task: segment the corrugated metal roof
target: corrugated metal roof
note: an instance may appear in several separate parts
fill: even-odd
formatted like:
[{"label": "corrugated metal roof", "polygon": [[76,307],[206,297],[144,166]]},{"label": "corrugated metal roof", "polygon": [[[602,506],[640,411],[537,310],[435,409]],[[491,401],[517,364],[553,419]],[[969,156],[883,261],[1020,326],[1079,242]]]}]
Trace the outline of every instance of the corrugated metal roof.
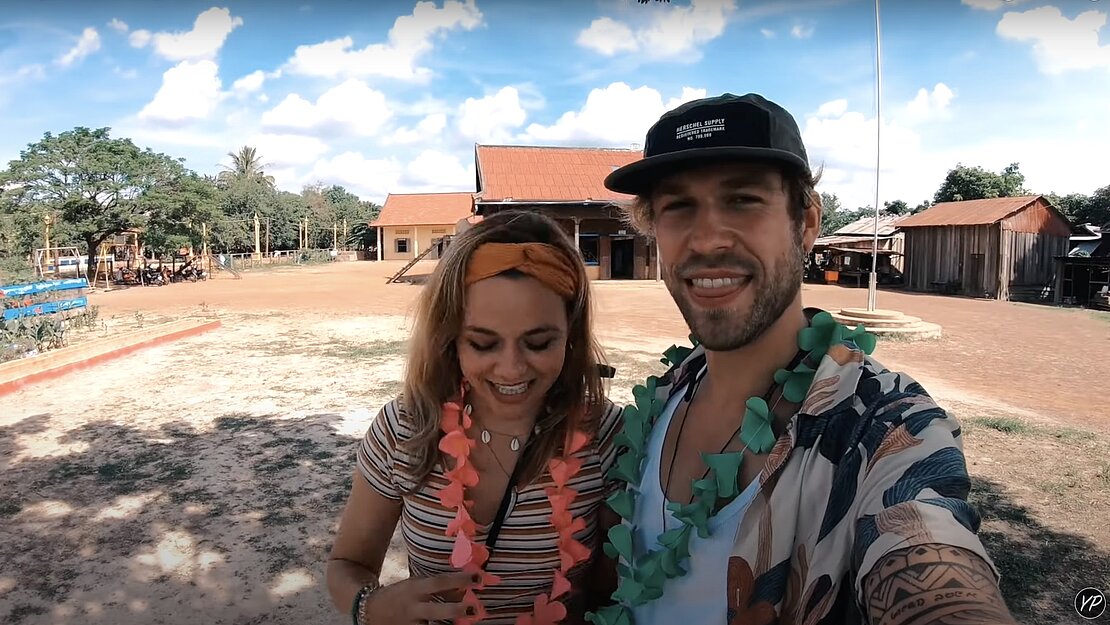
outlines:
[{"label": "corrugated metal roof", "polygon": [[[869,243],[873,240],[873,236],[864,236],[858,235],[852,236],[834,235],[819,237],[815,240],[815,245],[822,246],[832,246],[852,243],[865,242]],[[885,236],[880,232],[879,240],[883,241],[891,238],[890,235]]]},{"label": "corrugated metal roof", "polygon": [[369,224],[374,227],[436,225],[456,225],[460,220],[468,218],[473,212],[473,192],[453,192],[447,193],[389,194],[376,220]]},{"label": "corrugated metal roof", "polygon": [[493,202],[502,201],[575,202],[597,201],[610,202],[627,201],[629,196],[612,192],[604,187],[604,178],[615,169],[642,158],[642,151],[626,149],[534,146],[507,146],[477,145],[476,150],[476,163],[481,183],[479,201]]},{"label": "corrugated metal roof", "polygon": [[1036,201],[1041,195],[985,199],[939,203],[919,213],[912,215],[899,223],[898,228],[936,226],[953,226],[990,225],[996,223]]},{"label": "corrugated metal roof", "polygon": [[[838,235],[864,235],[873,236],[875,220],[873,215],[856,220],[832,233]],[[896,230],[895,226],[909,217],[911,215],[893,215],[880,213],[879,220],[879,236],[881,237],[893,235]]]}]

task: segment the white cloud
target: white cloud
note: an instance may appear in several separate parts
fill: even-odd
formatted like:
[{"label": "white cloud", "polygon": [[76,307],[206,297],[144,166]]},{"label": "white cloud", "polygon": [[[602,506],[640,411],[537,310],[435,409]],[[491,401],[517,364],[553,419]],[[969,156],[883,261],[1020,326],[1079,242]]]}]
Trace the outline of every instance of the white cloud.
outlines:
[{"label": "white cloud", "polygon": [[56,62],[63,67],[67,67],[71,65],[75,62],[84,58],[100,49],[101,45],[100,35],[96,29],[91,27],[86,27],[83,31],[75,46],[62,56],[58,58]]},{"label": "white cloud", "polygon": [[848,103],[847,99],[839,99],[824,103],[819,108],[817,112],[817,117],[838,117],[847,112],[848,107]]},{"label": "white cloud", "polygon": [[354,49],[354,40],[349,36],[312,45],[299,45],[285,66],[288,71],[295,74],[333,78],[377,75],[413,81],[424,81],[430,78],[431,71],[417,65],[419,58],[432,49],[434,38],[454,29],[472,30],[481,25],[483,16],[473,0],[447,0],[441,9],[433,2],[418,2],[411,14],[398,17],[389,32],[387,42],[371,44],[361,49]]},{"label": "white cloud", "polygon": [[242,17],[232,17],[229,9],[213,7],[199,14],[195,20],[192,30],[187,31],[150,33],[146,30],[137,30],[132,32],[129,39],[132,46],[140,48],[152,43],[156,53],[165,58],[174,61],[204,59],[210,59],[215,57],[232,31],[243,24]]},{"label": "white cloud", "polygon": [[148,122],[176,125],[207,118],[213,111],[221,98],[221,84],[218,74],[218,66],[211,60],[183,61],[163,73],[163,83],[151,102],[146,105],[139,114],[139,118]]},{"label": "white cloud", "polygon": [[458,157],[435,150],[430,149],[422,152],[407,166],[400,183],[403,190],[411,189],[418,192],[428,192],[473,190],[475,186],[475,168],[472,162],[467,165],[463,164]]},{"label": "white cloud", "polygon": [[812,37],[815,31],[815,27],[812,25],[807,25],[797,24],[792,27],[791,32],[792,37],[799,39],[806,39]]},{"label": "white cloud", "polygon": [[433,113],[426,116],[413,128],[399,128],[389,136],[383,139],[383,144],[413,144],[432,140],[440,135],[447,126],[447,116],[442,113]]},{"label": "white cloud", "polygon": [[736,10],[736,0],[692,0],[689,6],[670,5],[653,8],[651,21],[643,28],[634,28],[622,22],[605,17],[594,20],[589,27],[580,33],[577,40],[579,44],[603,54],[612,55],[618,52],[635,52],[657,58],[679,58],[691,62],[697,60],[696,47],[722,35],[729,18]]},{"label": "white cloud", "polygon": [[128,39],[130,44],[132,47],[141,48],[146,46],[150,41],[153,35],[150,31],[141,29],[131,32]]},{"label": "white cloud", "polygon": [[684,87],[681,95],[664,103],[662,95],[656,90],[646,86],[633,89],[624,82],[614,82],[607,87],[592,89],[583,107],[578,111],[565,112],[553,125],[529,124],[523,139],[529,141],[596,144],[615,146],[627,146],[634,143],[642,143],[647,130],[665,112],[685,102],[705,97],[706,90]]},{"label": "white cloud", "polygon": [[477,99],[468,97],[460,106],[458,112],[458,127],[461,134],[465,137],[481,143],[489,143],[507,141],[511,135],[509,130],[521,127],[526,119],[526,113],[520,102],[519,93],[515,87],[508,86],[502,88],[496,94]]},{"label": "white cloud", "polygon": [[318,138],[297,135],[260,133],[252,136],[243,143],[256,148],[264,164],[277,168],[289,168],[300,166],[310,165],[327,153],[329,149],[328,145]]},{"label": "white cloud", "polygon": [[313,103],[296,94],[290,94],[275,107],[262,115],[262,125],[269,130],[304,132],[326,135],[349,133],[365,136],[376,135],[392,116],[384,94],[371,88],[362,80],[352,78],[326,91]]},{"label": "white cloud", "polygon": [[266,78],[266,73],[261,70],[257,70],[235,81],[232,86],[232,91],[238,94],[247,94],[255,92],[261,89]]},{"label": "white cloud", "polygon": [[305,179],[321,182],[325,184],[340,184],[363,199],[380,203],[384,201],[387,194],[398,190],[404,167],[396,158],[380,159],[368,159],[358,152],[349,151],[337,155],[332,158],[319,160]]},{"label": "white cloud", "polygon": [[1029,1],[1030,0],[961,0],[963,4],[977,10],[994,11],[1004,7],[1009,7]]},{"label": "white cloud", "polygon": [[[836,193],[847,208],[875,205],[876,117],[850,110],[847,99],[837,99],[822,104],[816,113],[800,121],[804,141],[812,166],[823,166],[822,190]],[[915,99],[894,115],[884,115],[881,130],[881,162],[880,201],[899,199],[914,204],[931,197],[950,163],[927,153],[923,146],[923,138],[913,126],[947,108],[954,96],[944,83],[938,83],[932,91],[921,89]]]},{"label": "white cloud", "polygon": [[579,33],[577,43],[584,47],[592,49],[606,56],[611,56],[619,52],[630,52],[635,51],[640,47],[632,30],[628,25],[608,17],[601,17],[593,21],[589,27]]},{"label": "white cloud", "polygon": [[121,33],[127,33],[129,29],[128,24],[117,18],[113,18],[108,24],[108,27]]},{"label": "white cloud", "polygon": [[22,66],[14,72],[10,73],[0,73],[0,85],[12,84],[20,81],[24,79],[41,79],[46,76],[45,69],[42,64],[37,63]]},{"label": "white cloud", "polygon": [[1046,6],[1023,12],[1006,12],[997,25],[996,32],[1003,38],[1023,42],[1032,41],[1034,57],[1041,72],[1047,74],[1060,74],[1071,70],[1110,69],[1110,45],[1100,45],[1099,39],[1100,31],[1107,23],[1107,13],[1094,10],[1089,10],[1079,14],[1074,20],[1066,18],[1055,6]]},{"label": "white cloud", "polygon": [[956,95],[944,82],[936,84],[931,92],[925,88],[919,89],[915,98],[906,107],[905,111],[908,123],[915,123],[937,118],[943,118],[948,116],[950,103]]},{"label": "white cloud", "polygon": [[775,31],[767,28],[761,28],[760,31],[763,36],[768,39],[774,38],[776,35]]},{"label": "white cloud", "polygon": [[138,74],[137,70],[133,69],[124,69],[121,67],[117,66],[113,68],[113,72],[122,78],[130,80],[131,79],[137,78]]}]

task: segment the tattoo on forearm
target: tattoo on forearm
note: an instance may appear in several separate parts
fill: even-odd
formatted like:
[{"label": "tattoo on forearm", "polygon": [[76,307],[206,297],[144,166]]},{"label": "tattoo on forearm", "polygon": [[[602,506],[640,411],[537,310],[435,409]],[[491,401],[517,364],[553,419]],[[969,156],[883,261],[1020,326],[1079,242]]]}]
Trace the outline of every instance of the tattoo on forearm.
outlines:
[{"label": "tattoo on forearm", "polygon": [[1000,595],[992,573],[987,563],[975,554],[962,548],[940,545],[921,545],[891,553],[880,561],[866,579],[865,586],[870,622],[876,625],[1008,625],[1015,623]]}]

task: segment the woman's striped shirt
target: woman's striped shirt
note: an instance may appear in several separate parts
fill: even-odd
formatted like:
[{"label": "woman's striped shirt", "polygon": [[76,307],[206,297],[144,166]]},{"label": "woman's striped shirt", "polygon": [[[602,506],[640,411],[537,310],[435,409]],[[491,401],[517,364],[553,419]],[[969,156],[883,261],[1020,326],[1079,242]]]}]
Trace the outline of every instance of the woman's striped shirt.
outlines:
[{"label": "woman's striped shirt", "polygon": [[[399,442],[411,438],[415,433],[400,401],[395,399],[381,409],[363,439],[358,452],[358,468],[371,486],[384,497],[404,502],[400,525],[407,550],[410,577],[431,576],[456,571],[449,562],[455,538],[446,536],[447,527],[456,512],[441,505],[436,493],[448,484],[442,464],[437,464],[422,488],[412,495],[402,495],[413,487],[414,458],[400,450]],[[551,509],[545,489],[555,485],[547,471],[532,483],[515,488],[494,552],[485,569],[501,578],[501,583],[477,592],[489,616],[481,623],[512,625],[519,614],[530,612],[536,594],[550,592],[553,572],[559,568],[558,534],[550,522]],[[576,540],[599,553],[602,538],[597,535],[600,505],[621,483],[604,478],[616,456],[613,441],[619,431],[620,409],[607,400],[596,435],[575,455],[583,460],[582,468],[568,485],[578,493],[571,506],[572,516],[585,518],[586,527],[575,535]],[[593,559],[576,566],[568,577],[573,589],[569,597],[561,597],[568,610],[568,623],[581,618],[582,588],[590,582],[585,576]],[[479,525],[473,539],[483,543],[490,527]]]}]

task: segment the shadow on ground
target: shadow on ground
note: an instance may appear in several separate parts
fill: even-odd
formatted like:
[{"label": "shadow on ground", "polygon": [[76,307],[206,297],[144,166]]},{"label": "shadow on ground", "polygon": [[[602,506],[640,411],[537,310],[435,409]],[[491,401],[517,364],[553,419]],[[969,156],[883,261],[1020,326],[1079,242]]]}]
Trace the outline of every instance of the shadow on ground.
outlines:
[{"label": "shadow on ground", "polygon": [[1082,537],[1047,527],[1024,507],[1014,503],[1003,486],[993,481],[974,477],[970,499],[978,508],[983,518],[980,536],[1001,574],[1001,589],[1007,604],[1019,622],[1025,625],[1050,625],[1085,622],[1073,611],[1073,601],[1078,590],[1091,586],[1110,590],[1110,551]]},{"label": "shadow on ground", "polygon": [[[5,538],[0,544],[0,623],[32,625],[63,622],[109,625],[203,622],[242,625],[257,623],[345,623],[347,619],[332,608],[323,586],[323,566],[351,481],[358,439],[335,431],[341,415],[327,413],[292,419],[271,415],[227,414],[202,431],[183,419],[147,430],[126,424],[101,422],[71,429],[55,442],[43,438],[65,428],[59,417],[36,415],[0,429],[0,520]],[[34,457],[34,450],[53,449],[56,455]]]}]

